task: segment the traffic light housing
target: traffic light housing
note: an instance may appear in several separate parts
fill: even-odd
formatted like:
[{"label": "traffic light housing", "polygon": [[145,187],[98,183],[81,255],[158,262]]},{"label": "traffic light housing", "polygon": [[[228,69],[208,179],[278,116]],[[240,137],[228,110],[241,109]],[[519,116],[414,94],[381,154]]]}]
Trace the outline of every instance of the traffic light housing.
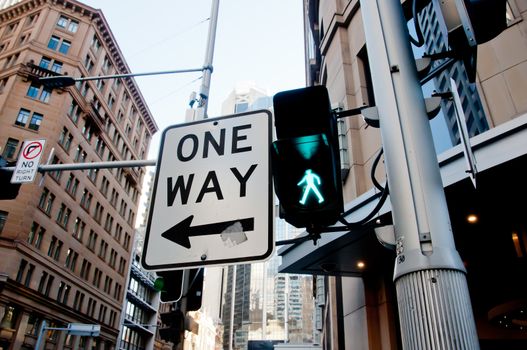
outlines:
[{"label": "traffic light housing", "polygon": [[186,302],[186,311],[196,311],[200,309],[202,304],[203,285],[204,275],[204,268],[199,268],[197,269],[191,269],[187,270],[189,274],[189,287],[186,294],[187,301]]},{"label": "traffic light housing", "polygon": [[11,178],[14,171],[9,171],[4,169],[4,167],[15,165],[15,163],[10,163],[5,160],[1,155],[0,158],[0,200],[11,200],[16,198],[19,192],[21,184],[11,184]]},{"label": "traffic light housing", "polygon": [[173,302],[178,301],[182,297],[183,270],[173,270],[171,271],[163,271],[157,272],[157,278],[154,283],[154,288],[160,292],[160,300],[163,302]]},{"label": "traffic light housing", "polygon": [[491,40],[497,36],[507,28],[506,6],[507,0],[466,0],[458,1],[454,0],[440,1],[434,0],[436,8],[438,8],[442,19],[443,30],[448,36],[448,44],[454,52],[464,63],[469,80],[474,83],[476,74],[477,46]]},{"label": "traffic light housing", "polygon": [[327,90],[323,85],[281,92],[273,96],[274,115],[277,140],[272,144],[271,149],[272,170],[275,192],[280,202],[280,216],[295,227],[302,228],[324,227],[334,224],[338,219],[343,211],[342,186],[341,182],[339,149],[336,116],[332,113]]}]

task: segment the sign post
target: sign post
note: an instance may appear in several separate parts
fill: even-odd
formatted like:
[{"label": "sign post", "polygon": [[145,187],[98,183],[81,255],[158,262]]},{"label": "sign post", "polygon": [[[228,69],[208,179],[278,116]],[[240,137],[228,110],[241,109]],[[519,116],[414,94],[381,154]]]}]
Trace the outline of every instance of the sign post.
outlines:
[{"label": "sign post", "polygon": [[257,111],[248,113],[209,119],[169,127],[163,132],[146,232],[142,264],[147,270],[163,270],[232,264],[249,261],[260,261],[269,258],[274,249],[273,224],[273,202],[269,150],[271,139],[271,115],[269,111]]},{"label": "sign post", "polygon": [[35,178],[38,171],[39,162],[43,154],[44,144],[45,146],[45,140],[36,140],[34,141],[25,141],[22,148],[21,152],[11,179],[11,183],[24,183],[33,182]]}]

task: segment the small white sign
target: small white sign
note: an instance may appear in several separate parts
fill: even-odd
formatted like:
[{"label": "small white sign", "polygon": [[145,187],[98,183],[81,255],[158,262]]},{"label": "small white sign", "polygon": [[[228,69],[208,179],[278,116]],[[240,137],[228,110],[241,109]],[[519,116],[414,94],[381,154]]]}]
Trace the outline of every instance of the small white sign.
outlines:
[{"label": "small white sign", "polygon": [[45,140],[35,140],[33,141],[25,141],[23,145],[14,171],[11,179],[11,183],[28,183],[33,182],[36,176],[38,169],[39,164],[44,150]]},{"label": "small white sign", "polygon": [[269,150],[272,135],[271,128],[271,115],[269,111],[258,111],[249,113],[208,119],[169,127],[163,131],[143,250],[142,263],[145,268],[151,270],[185,269],[194,267],[240,263],[250,261],[261,261],[269,258],[274,249],[273,222],[273,202]]}]

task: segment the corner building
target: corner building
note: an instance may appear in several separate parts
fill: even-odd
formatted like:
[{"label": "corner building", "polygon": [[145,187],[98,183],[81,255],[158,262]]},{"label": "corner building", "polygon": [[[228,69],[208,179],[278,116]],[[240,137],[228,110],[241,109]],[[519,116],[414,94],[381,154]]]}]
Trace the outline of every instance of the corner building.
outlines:
[{"label": "corner building", "polygon": [[[66,327],[69,322],[101,325],[101,335],[95,338],[66,336],[65,332],[49,330],[45,335],[45,349],[79,348],[90,349],[114,349],[117,343],[127,274],[130,265],[135,220],[144,172],[142,168],[51,172],[44,176],[38,175],[34,183],[22,185],[16,200],[0,200],[0,347],[4,349],[33,349],[43,319],[51,327]],[[24,140],[46,139],[43,160],[56,164],[145,159],[152,134],[158,130],[134,79],[89,81],[66,88],[51,90],[37,83],[39,77],[65,74],[75,77],[130,73],[129,69],[101,11],[84,5],[77,1],[55,1],[27,0],[14,3],[0,11],[0,145],[3,158],[13,162],[17,159]]]},{"label": "corner building", "polygon": [[[524,201],[527,191],[523,175],[527,162],[527,51],[526,31],[527,1],[507,0],[508,28],[497,37],[478,47],[477,77],[473,90],[460,92],[472,147],[477,163],[476,189],[469,180],[462,147],[459,143],[459,131],[451,119],[450,104],[445,104],[444,111],[430,122],[435,140],[448,146],[436,148],[456,246],[467,270],[467,281],[481,349],[527,349],[527,225]],[[393,279],[395,252],[380,245],[373,228],[361,231],[326,233],[315,246],[311,241],[294,244],[278,249],[282,258],[281,273],[317,273],[316,286],[317,304],[324,316],[320,323],[323,349],[402,349],[397,297]],[[375,96],[370,72],[376,67],[370,67],[364,29],[369,23],[363,23],[360,0],[304,0],[305,22],[306,71],[308,85],[326,85],[333,107],[345,110],[367,105],[375,106]],[[358,222],[372,211],[379,199],[379,191],[374,187],[370,174],[375,159],[381,147],[380,130],[367,126],[361,117],[339,119],[344,202],[347,222]],[[420,22],[426,41],[425,50],[439,51],[441,39],[431,36],[440,35],[429,9],[422,11]],[[391,206],[388,200],[373,220],[391,224]],[[460,83],[467,76],[454,66],[450,71],[460,90],[465,85]],[[423,87],[424,97],[429,97],[433,89],[444,93],[441,76],[430,89]],[[385,181],[382,166],[375,170],[377,181]],[[410,14],[411,1],[401,1]]]}]

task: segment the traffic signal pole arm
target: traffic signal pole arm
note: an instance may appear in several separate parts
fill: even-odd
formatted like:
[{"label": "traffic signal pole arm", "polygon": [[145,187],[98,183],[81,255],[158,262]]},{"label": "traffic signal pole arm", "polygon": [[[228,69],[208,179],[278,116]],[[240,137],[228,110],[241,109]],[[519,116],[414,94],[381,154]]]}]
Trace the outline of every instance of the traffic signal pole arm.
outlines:
[{"label": "traffic signal pole arm", "polygon": [[161,71],[152,72],[136,73],[132,73],[109,75],[105,75],[89,77],[84,77],[76,78],[69,76],[63,75],[59,76],[43,77],[39,78],[39,82],[48,87],[55,88],[62,88],[72,86],[77,82],[97,80],[114,79],[141,76],[163,75],[170,74],[175,74],[195,72],[201,72],[212,71],[212,66],[208,65],[200,68],[194,68],[177,70]]}]

